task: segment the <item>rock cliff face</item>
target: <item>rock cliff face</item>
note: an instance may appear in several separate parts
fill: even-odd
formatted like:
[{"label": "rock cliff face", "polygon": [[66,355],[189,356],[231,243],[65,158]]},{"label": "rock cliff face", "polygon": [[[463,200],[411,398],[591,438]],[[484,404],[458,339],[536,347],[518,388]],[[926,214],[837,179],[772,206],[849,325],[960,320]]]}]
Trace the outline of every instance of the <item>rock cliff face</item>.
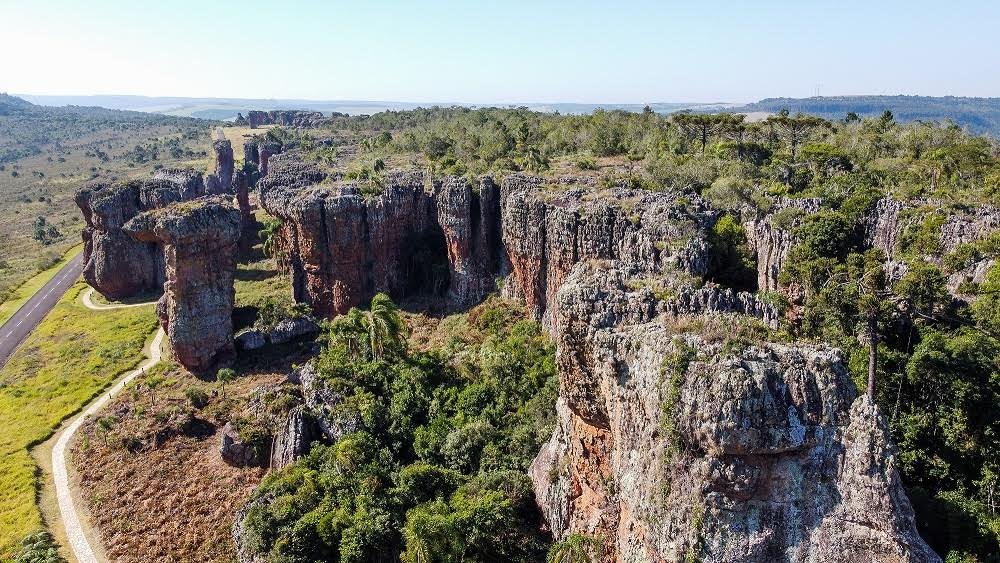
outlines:
[{"label": "rock cliff face", "polygon": [[175,170],[159,172],[159,179],[118,183],[94,183],[78,191],[75,199],[83,214],[86,224],[82,234],[84,245],[84,277],[91,286],[110,299],[123,299],[148,291],[159,290],[165,279],[163,253],[156,242],[138,241],[128,236],[122,228],[128,221],[143,211],[159,208],[174,202],[187,200],[202,195],[201,176],[196,173]]},{"label": "rock cliff face", "polygon": [[123,230],[138,241],[164,244],[166,263],[166,282],[158,311],[165,326],[171,348],[177,361],[192,372],[203,373],[229,358],[233,352],[233,336],[232,315],[234,296],[235,250],[240,234],[240,212],[223,198],[204,198],[196,201],[179,203],[137,215],[124,225]]},{"label": "rock cliff face", "polygon": [[553,316],[551,309],[556,293],[571,269],[578,262],[590,260],[619,260],[635,274],[702,277],[708,272],[707,230],[715,220],[715,215],[697,195],[618,189],[602,194],[580,188],[574,190],[572,184],[558,187],[556,192],[545,189],[540,179],[519,175],[510,175],[501,182],[502,206],[502,234],[511,271],[504,288],[506,296],[523,298],[533,316],[551,327]]},{"label": "rock cliff face", "polygon": [[758,290],[763,291],[775,291],[779,289],[778,277],[785,264],[789,253],[795,242],[792,230],[798,224],[798,220],[793,220],[789,225],[775,225],[775,216],[786,209],[792,208],[799,209],[804,213],[812,213],[819,210],[821,200],[817,198],[805,198],[799,199],[781,198],[770,212],[762,217],[752,217],[744,223],[749,245],[757,256]]},{"label": "rock cliff face", "polygon": [[588,260],[615,259],[627,264],[636,273],[701,279],[708,270],[707,230],[716,217],[697,196],[622,190],[600,195],[589,189],[561,186],[556,196],[537,177],[508,175],[498,186],[490,176],[481,178],[476,189],[465,179],[451,178],[429,181],[420,173],[388,174],[381,194],[365,197],[355,184],[317,185],[326,178],[323,173],[289,154],[277,159],[274,173],[261,183],[262,207],[284,221],[278,246],[292,275],[294,298],[310,303],[322,315],[338,314],[364,302],[380,290],[398,298],[419,291],[430,294],[445,293],[451,307],[464,307],[478,302],[496,288],[496,278],[508,275],[503,291],[509,296],[524,299],[533,315],[551,325],[548,311],[558,288],[574,264]]},{"label": "rock cliff face", "polygon": [[439,296],[446,292],[456,304],[474,303],[493,290],[500,256],[498,229],[498,189],[491,181],[483,181],[478,195],[466,181],[451,177],[426,188],[422,173],[389,174],[385,189],[379,196],[365,198],[356,185],[321,186],[313,185],[325,177],[321,172],[293,159],[285,159],[261,185],[262,207],[283,221],[279,247],[286,254],[296,300],[308,302],[322,315],[339,314],[370,299],[377,292],[385,292],[397,298],[418,292]]},{"label": "rock cliff face", "polygon": [[711,335],[685,332],[648,289],[633,290],[620,270],[596,270],[581,263],[558,292],[557,359],[561,385],[557,428],[532,465],[531,473],[540,506],[557,540],[575,532],[602,537],[608,561],[940,561],[915,532],[912,510],[902,489],[882,417],[866,398],[858,398],[839,352],[822,346],[763,343],[728,348]]},{"label": "rock cliff face", "polygon": [[[322,112],[301,110],[274,110],[270,111],[250,110],[245,118],[245,123],[253,128],[263,125],[278,125],[288,127],[296,127],[307,128],[320,126],[330,121],[330,117],[325,116]],[[334,112],[331,117],[346,116],[346,114]]]},{"label": "rock cliff face", "polygon": [[237,170],[233,176],[233,188],[235,192],[237,205],[240,211],[241,219],[241,231],[239,243],[240,257],[247,257],[253,247],[259,240],[258,233],[260,226],[254,215],[249,198],[249,179],[247,173],[242,170]]}]

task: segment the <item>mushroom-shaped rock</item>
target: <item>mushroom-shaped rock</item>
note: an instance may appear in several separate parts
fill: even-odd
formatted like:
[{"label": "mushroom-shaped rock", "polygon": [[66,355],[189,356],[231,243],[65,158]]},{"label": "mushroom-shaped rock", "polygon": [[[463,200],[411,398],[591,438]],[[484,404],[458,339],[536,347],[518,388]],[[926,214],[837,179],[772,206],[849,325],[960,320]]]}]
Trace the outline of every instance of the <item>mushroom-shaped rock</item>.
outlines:
[{"label": "mushroom-shaped rock", "polygon": [[167,265],[164,289],[163,308],[169,342],[175,357],[183,366],[195,373],[206,372],[233,354],[233,320],[235,253],[240,233],[240,212],[223,198],[206,198],[197,201],[180,203],[138,215],[125,225],[124,230],[137,240],[163,243]]},{"label": "mushroom-shaped rock", "polygon": [[162,252],[156,243],[135,240],[122,231],[123,225],[141,212],[198,196],[200,192],[196,179],[165,175],[159,179],[113,183],[96,182],[76,192],[75,200],[82,212],[86,223],[82,236],[84,243],[84,277],[89,284],[108,298],[121,299],[159,288],[164,281],[164,266]]}]

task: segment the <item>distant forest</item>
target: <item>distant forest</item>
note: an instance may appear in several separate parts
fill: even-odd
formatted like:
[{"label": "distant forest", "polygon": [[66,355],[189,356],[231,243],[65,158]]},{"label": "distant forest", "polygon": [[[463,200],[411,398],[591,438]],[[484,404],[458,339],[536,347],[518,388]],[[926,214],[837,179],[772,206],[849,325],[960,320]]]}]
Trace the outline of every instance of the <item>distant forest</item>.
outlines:
[{"label": "distant forest", "polygon": [[977,134],[989,134],[995,138],[1000,137],[1000,98],[940,97],[912,96],[835,96],[831,97],[793,98],[768,98],[754,103],[728,110],[736,113],[765,112],[773,113],[787,108],[792,114],[799,112],[817,115],[832,120],[843,119],[850,111],[862,117],[874,117],[889,109],[898,122],[951,120]]}]

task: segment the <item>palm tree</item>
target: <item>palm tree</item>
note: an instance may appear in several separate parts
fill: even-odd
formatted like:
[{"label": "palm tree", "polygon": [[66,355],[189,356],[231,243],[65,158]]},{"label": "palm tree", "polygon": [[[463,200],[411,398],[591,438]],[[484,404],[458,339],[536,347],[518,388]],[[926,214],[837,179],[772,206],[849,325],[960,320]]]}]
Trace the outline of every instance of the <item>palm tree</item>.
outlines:
[{"label": "palm tree", "polygon": [[367,332],[369,348],[372,359],[379,359],[383,357],[387,348],[398,349],[402,347],[403,340],[407,327],[399,313],[398,308],[388,295],[379,292],[373,298],[368,311],[364,312],[363,325]]},{"label": "palm tree", "polygon": [[270,257],[274,257],[274,242],[275,236],[281,228],[282,224],[281,220],[277,219],[269,219],[264,224],[264,228],[259,231],[258,234],[262,241],[262,247],[264,254]]},{"label": "palm tree", "polygon": [[220,383],[221,389],[221,395],[224,400],[225,398],[225,384],[235,380],[236,374],[234,370],[230,368],[222,368],[217,373],[217,379]]}]

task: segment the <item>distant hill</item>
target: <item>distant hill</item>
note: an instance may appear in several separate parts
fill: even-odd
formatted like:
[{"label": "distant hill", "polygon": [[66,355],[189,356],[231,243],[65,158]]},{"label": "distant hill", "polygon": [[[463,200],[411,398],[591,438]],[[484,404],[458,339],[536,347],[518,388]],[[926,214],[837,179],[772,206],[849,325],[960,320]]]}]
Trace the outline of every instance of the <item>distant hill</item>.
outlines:
[{"label": "distant hill", "polygon": [[157,97],[113,95],[77,96],[45,96],[25,95],[24,98],[34,103],[49,106],[84,105],[217,120],[227,120],[235,118],[239,112],[245,114],[250,110],[303,110],[320,111],[325,113],[338,112],[351,115],[372,114],[384,111],[399,111],[436,106],[445,107],[455,106],[476,107],[499,106],[524,106],[536,111],[575,114],[590,113],[599,107],[610,110],[641,111],[647,104],[657,113],[670,113],[686,109],[699,110],[721,110],[733,104],[692,102],[635,104],[567,103],[490,104],[475,104],[448,102],[407,102],[356,100],[335,100],[331,101],[287,99],[195,98],[173,97]]},{"label": "distant hill", "polygon": [[831,120],[843,119],[848,112],[854,112],[863,117],[878,116],[887,109],[892,111],[898,121],[906,122],[919,120],[940,121],[948,119],[979,134],[987,133],[1000,138],[1000,98],[940,97],[912,96],[835,96],[831,97],[791,98],[770,98],[728,110],[741,113],[761,112],[774,113],[786,108],[793,113],[800,112],[818,115]]}]

